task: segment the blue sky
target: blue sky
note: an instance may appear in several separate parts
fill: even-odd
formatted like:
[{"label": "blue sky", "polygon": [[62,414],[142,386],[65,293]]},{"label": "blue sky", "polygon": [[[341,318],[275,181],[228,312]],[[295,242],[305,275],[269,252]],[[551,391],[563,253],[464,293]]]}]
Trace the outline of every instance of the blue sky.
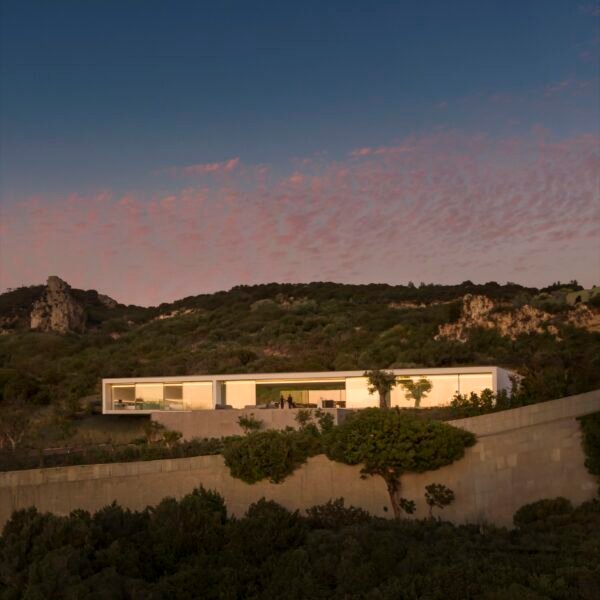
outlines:
[{"label": "blue sky", "polygon": [[[361,148],[396,147],[408,139],[450,131],[497,140],[538,136],[541,130],[557,141],[599,132],[598,55],[600,36],[600,4],[565,0],[304,2],[65,1],[45,2],[2,0],[0,74],[0,199],[12,218],[24,218],[21,206],[35,198],[45,206],[56,206],[67,197],[110,193],[116,199],[132,193],[144,205],[161,196],[178,195],[190,186],[210,187],[215,194],[222,192],[223,181],[179,182],[175,176],[188,166],[225,164],[232,159],[255,169],[267,164],[272,177],[290,177],[306,159],[335,164]],[[239,190],[248,190],[256,184],[241,178],[234,183]],[[59,259],[39,268],[65,271]],[[586,151],[597,158],[595,141]],[[267,277],[256,273],[251,282]],[[598,273],[590,266],[588,278]]]}]

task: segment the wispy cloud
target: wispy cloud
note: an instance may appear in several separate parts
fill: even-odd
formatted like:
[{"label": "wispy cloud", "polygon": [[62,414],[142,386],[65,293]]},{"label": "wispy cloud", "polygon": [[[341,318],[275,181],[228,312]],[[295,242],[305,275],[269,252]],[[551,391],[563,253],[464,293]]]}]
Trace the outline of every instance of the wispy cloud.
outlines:
[{"label": "wispy cloud", "polygon": [[278,176],[264,166],[229,167],[228,177],[160,194],[116,194],[106,191],[86,196],[76,194],[56,200],[31,198],[3,208],[0,255],[3,286],[42,282],[49,273],[57,273],[78,286],[98,288],[124,301],[149,304],[201,292],[266,281],[333,280],[351,282],[388,281],[522,280],[533,284],[575,277],[591,283],[600,279],[596,233],[600,227],[599,137],[591,134],[558,139],[543,129],[528,134],[497,139],[487,135],[444,132],[407,138],[394,145],[360,148],[341,160],[319,158],[300,165],[296,162]]},{"label": "wispy cloud", "polygon": [[197,176],[201,176],[209,174],[226,173],[230,173],[238,167],[240,163],[239,156],[222,162],[203,163],[190,165],[179,167],[173,167],[166,170],[172,175]]}]

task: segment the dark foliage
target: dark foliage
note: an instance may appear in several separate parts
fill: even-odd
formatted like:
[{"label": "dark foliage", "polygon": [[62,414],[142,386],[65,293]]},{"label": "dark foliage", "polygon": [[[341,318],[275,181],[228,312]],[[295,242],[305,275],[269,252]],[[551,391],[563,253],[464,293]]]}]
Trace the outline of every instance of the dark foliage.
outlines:
[{"label": "dark foliage", "polygon": [[91,464],[99,464],[123,462],[133,462],[220,454],[223,449],[223,439],[197,439],[181,442],[176,442],[171,445],[155,444],[151,445],[143,443],[118,446],[99,446],[86,449],[47,454],[24,452],[17,453],[4,451],[0,453],[0,471]]},{"label": "dark foliage", "polygon": [[371,517],[365,510],[352,506],[346,508],[343,497],[328,501],[326,504],[313,506],[306,511],[308,520],[311,526],[315,528],[334,529],[360,524],[370,521]]},{"label": "dark foliage", "polygon": [[558,497],[553,499],[544,499],[521,507],[514,515],[513,520],[515,525],[521,527],[549,519],[557,516],[568,515],[574,511],[572,504],[568,499],[562,497]]},{"label": "dark foliage", "polygon": [[599,484],[599,496],[600,494],[600,412],[599,412],[579,418],[582,433],[582,443],[584,452],[586,456],[585,466],[590,473],[597,476]]},{"label": "dark foliage", "polygon": [[600,502],[588,503],[561,515],[539,519],[514,531],[492,527],[458,526],[436,520],[404,521],[376,519],[336,502],[310,510],[307,518],[264,499],[253,505],[242,519],[229,518],[220,495],[201,489],[179,500],[166,499],[157,506],[135,513],[113,504],[94,514],[79,510],[61,518],[32,509],[15,512],[0,537],[0,597],[8,599],[66,598],[195,599],[231,599],[270,600],[274,598],[304,599],[427,600],[497,600],[570,599],[595,600],[600,586]]},{"label": "dark foliage", "polygon": [[429,516],[433,519],[433,508],[436,507],[442,509],[451,504],[455,498],[454,491],[442,484],[433,483],[426,486],[425,491],[426,489],[425,496],[426,502],[429,508]]}]

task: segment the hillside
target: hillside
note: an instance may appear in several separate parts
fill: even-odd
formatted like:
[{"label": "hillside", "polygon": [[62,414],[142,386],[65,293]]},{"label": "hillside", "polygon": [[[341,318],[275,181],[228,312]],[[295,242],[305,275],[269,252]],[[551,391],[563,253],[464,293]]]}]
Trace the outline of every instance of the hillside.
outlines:
[{"label": "hillside", "polygon": [[[551,399],[600,387],[600,357],[599,308],[596,302],[572,308],[563,302],[567,291],[581,288],[574,282],[569,286],[554,285],[542,290],[509,284],[413,285],[272,284],[236,287],[226,292],[195,296],[150,308],[121,305],[93,290],[74,290],[55,277],[60,298],[50,297],[50,287],[35,286],[13,290],[0,296],[0,386],[2,402],[60,406],[70,412],[78,411],[80,399],[98,393],[101,377],[250,372],[359,369],[397,367],[496,364],[516,369],[525,377],[521,393],[526,403]],[[51,323],[58,322],[64,330],[71,317],[77,318],[74,330],[53,331]],[[59,314],[63,307],[49,306],[67,296],[70,308],[67,316]],[[36,311],[38,329],[31,329]]]}]

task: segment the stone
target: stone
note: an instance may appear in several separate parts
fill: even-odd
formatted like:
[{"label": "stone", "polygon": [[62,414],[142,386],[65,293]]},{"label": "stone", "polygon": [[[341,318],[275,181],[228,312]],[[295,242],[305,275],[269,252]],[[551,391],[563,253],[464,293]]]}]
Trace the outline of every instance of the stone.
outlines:
[{"label": "stone", "polygon": [[34,303],[30,315],[30,328],[45,332],[54,332],[65,334],[71,332],[84,333],[86,317],[84,307],[72,296],[70,286],[57,276],[49,276],[47,286],[41,298]]},{"label": "stone", "polygon": [[117,307],[118,305],[117,301],[104,294],[98,294],[98,300],[107,308],[112,309]]},{"label": "stone", "polygon": [[466,294],[463,298],[461,316],[457,322],[441,325],[435,339],[448,339],[466,342],[472,328],[497,329],[500,335],[514,339],[523,333],[542,333],[547,331],[556,336],[557,330],[551,323],[552,315],[529,305],[524,305],[518,309],[500,312],[493,310],[499,307],[487,296]]}]

